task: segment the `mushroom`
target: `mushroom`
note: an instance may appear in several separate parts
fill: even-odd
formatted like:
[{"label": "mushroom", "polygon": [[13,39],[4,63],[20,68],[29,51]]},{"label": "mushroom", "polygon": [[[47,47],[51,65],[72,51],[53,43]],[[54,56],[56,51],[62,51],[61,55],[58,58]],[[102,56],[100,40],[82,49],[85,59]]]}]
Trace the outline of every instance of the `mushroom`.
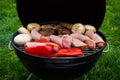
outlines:
[{"label": "mushroom", "polygon": [[27,29],[30,31],[33,31],[31,30],[36,29],[36,31],[40,31],[41,27],[38,23],[30,23],[27,25]]},{"label": "mushroom", "polygon": [[31,32],[31,34],[32,39],[36,40],[34,39],[39,39],[41,35],[39,32],[41,28],[41,26],[37,23],[30,23],[27,25],[27,29]]},{"label": "mushroom", "polygon": [[30,34],[30,33],[26,28],[22,26],[22,28],[21,26],[18,30],[19,33],[24,34]]},{"label": "mushroom", "polygon": [[23,45],[27,42],[30,42],[32,40],[32,36],[31,38],[30,34],[18,34],[14,39],[14,43],[18,45]]},{"label": "mushroom", "polygon": [[85,28],[83,24],[79,23],[74,23],[76,24],[73,24],[72,28],[72,32],[75,33],[83,34],[85,32]]},{"label": "mushroom", "polygon": [[95,34],[96,30],[96,29],[93,25],[87,24],[85,26],[84,24],[86,31],[88,30],[92,30]]}]

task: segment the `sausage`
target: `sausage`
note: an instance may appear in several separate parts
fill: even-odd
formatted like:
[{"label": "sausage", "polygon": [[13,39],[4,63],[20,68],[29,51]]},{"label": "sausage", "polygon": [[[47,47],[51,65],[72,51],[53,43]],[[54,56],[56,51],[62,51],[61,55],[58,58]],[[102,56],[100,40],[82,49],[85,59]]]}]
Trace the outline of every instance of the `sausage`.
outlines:
[{"label": "sausage", "polygon": [[98,42],[97,45],[98,48],[102,48],[104,45],[104,43],[102,42]]},{"label": "sausage", "polygon": [[94,41],[92,40],[86,40],[85,42],[88,46],[88,48],[93,50],[93,48],[94,50],[96,46]]},{"label": "sausage", "polygon": [[86,43],[88,47],[88,48],[93,49],[97,46],[96,45],[95,41],[89,38],[88,36],[75,33],[71,34],[72,37],[80,40]]},{"label": "sausage", "polygon": [[105,42],[102,38],[101,36],[96,33],[95,33],[91,30],[87,30],[85,34],[85,35],[89,37],[93,40],[94,40],[98,48],[102,48],[104,46]]},{"label": "sausage", "polygon": [[34,28],[31,32],[31,36],[33,40],[40,39],[41,34],[35,29]]}]

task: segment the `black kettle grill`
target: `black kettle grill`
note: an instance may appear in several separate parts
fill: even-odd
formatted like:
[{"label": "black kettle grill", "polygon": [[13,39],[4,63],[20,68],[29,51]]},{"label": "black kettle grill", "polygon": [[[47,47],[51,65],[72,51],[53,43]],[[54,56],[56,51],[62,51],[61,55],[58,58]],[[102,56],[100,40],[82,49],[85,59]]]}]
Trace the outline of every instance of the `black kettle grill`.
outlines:
[{"label": "black kettle grill", "polygon": [[[85,24],[90,24],[95,26],[97,30],[97,32],[104,40],[106,43],[106,39],[104,35],[99,31],[98,30],[102,23],[105,15],[105,7],[106,5],[105,0],[84,0],[76,1],[70,0],[72,1],[64,0],[43,0],[42,2],[38,0],[17,0],[17,10],[19,18],[24,27],[25,26],[29,23],[34,22],[42,24],[53,23],[64,22],[75,23],[79,22]],[[92,66],[93,67],[100,57],[104,48],[105,48],[106,44],[105,45],[103,48],[95,50],[85,50],[83,51],[85,55],[86,56],[78,57],[64,57],[52,58],[40,57],[28,54],[22,49],[21,49],[15,44],[13,40],[15,36],[19,34],[18,32],[15,32],[13,36],[11,41],[14,48],[16,52],[16,54],[23,65],[32,73],[36,75],[44,80],[73,80],[78,77],[86,73],[91,70]]]}]

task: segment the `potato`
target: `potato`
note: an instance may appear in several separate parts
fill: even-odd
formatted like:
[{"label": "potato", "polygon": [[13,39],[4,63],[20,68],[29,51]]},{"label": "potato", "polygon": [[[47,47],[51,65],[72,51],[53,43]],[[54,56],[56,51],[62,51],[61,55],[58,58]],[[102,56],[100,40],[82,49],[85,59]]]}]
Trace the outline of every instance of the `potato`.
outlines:
[{"label": "potato", "polygon": [[30,35],[31,34],[18,34],[14,39],[14,43],[18,45],[23,45],[27,42],[31,41],[32,39]]},{"label": "potato", "polygon": [[30,32],[25,28],[24,27],[20,27],[18,30],[19,33],[24,34],[30,34]]}]

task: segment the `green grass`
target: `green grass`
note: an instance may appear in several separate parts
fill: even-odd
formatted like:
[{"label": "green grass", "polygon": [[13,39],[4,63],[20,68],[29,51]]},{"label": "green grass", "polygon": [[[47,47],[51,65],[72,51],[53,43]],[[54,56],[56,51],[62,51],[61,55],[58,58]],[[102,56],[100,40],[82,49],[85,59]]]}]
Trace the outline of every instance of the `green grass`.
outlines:
[{"label": "green grass", "polygon": [[[99,60],[96,64],[95,67],[94,66],[91,70],[87,75],[86,73],[87,79],[92,80],[119,80],[120,78],[120,0],[107,0],[106,3],[106,12],[105,17],[103,23],[100,28],[99,30],[105,35],[110,46],[110,51],[106,53],[103,52],[103,53]],[[16,55],[15,52],[8,49],[8,44],[11,39],[11,38],[13,34],[21,25],[21,24],[17,15],[16,8],[16,1],[14,0],[0,0],[0,80],[25,80],[27,77],[29,73],[29,72],[19,61],[19,60]],[[34,75],[31,80],[35,80],[37,79]],[[80,78],[75,79],[77,80],[81,80]],[[81,79],[83,80],[85,79]]]}]

